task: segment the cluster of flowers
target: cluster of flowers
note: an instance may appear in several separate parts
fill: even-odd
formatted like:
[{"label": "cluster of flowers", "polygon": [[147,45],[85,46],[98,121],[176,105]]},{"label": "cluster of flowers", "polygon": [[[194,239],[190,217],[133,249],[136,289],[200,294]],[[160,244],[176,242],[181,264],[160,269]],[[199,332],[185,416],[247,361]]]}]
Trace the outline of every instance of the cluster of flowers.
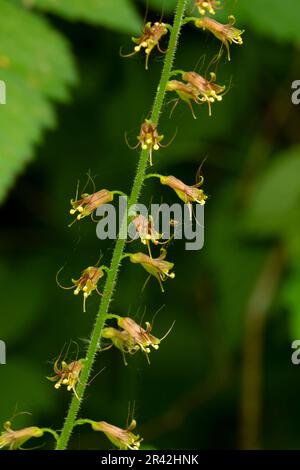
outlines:
[{"label": "cluster of flowers", "polygon": [[[186,102],[191,109],[193,117],[196,118],[193,108],[192,103],[199,104],[207,103],[209,110],[209,116],[211,116],[211,103],[222,101],[226,87],[216,84],[216,73],[210,73],[210,78],[208,79],[193,71],[187,72],[181,70],[172,73],[180,75],[182,80],[169,80],[167,87],[167,91],[174,92],[179,96],[175,103],[173,110],[180,100]],[[195,0],[195,5],[201,17],[189,17],[185,19],[185,23],[192,22],[198,28],[209,31],[221,42],[221,48],[216,60],[220,58],[224,48],[226,49],[228,60],[231,61],[230,52],[230,45],[234,44],[243,45],[242,35],[244,31],[234,27],[235,21],[235,17],[231,15],[228,18],[228,23],[224,24],[217,21],[208,15],[214,16],[221,7],[221,1],[215,0]],[[152,25],[152,23],[145,24],[141,37],[131,39],[136,45],[133,52],[124,57],[131,56],[145,49],[146,59],[146,69],[148,69],[149,56],[155,47],[161,52],[160,42],[167,33],[171,30],[171,26],[162,22],[157,22]],[[150,129],[152,124],[146,121],[142,127],[140,136],[138,138],[142,145],[142,148],[149,148],[150,152],[150,165],[152,162],[152,149],[157,150],[161,147],[160,142],[164,136],[159,136],[156,129]]]},{"label": "cluster of flowers", "polygon": [[[151,334],[152,326],[148,321],[144,328],[131,318],[112,314],[108,314],[105,320],[117,322],[116,326],[106,325],[102,331],[102,339],[109,344],[99,344],[99,351],[115,346],[122,354],[127,366],[126,355],[132,355],[140,351],[144,353],[148,362],[151,349],[157,350],[161,342],[167,335],[160,339]],[[138,264],[152,276],[156,278],[163,292],[163,281],[175,278],[174,263],[166,260],[167,254],[166,249],[162,248],[158,257],[152,257],[150,243],[158,246],[161,235],[156,232],[151,218],[147,219],[138,213],[131,219],[142,244],[148,246],[148,255],[142,252],[126,253],[122,258],[129,258],[132,263]],[[181,80],[168,80],[167,91],[176,92],[179,98],[175,104],[180,100],[187,102],[195,118],[192,103],[200,104],[207,103],[211,116],[211,105],[216,101],[221,101],[226,87],[216,84],[216,74],[211,72],[209,80],[193,71],[187,72],[180,70],[172,72],[172,76],[179,75]],[[197,28],[210,31],[222,44],[220,54],[224,46],[230,61],[230,47],[231,43],[242,44],[243,31],[234,27],[235,18],[230,15],[228,24],[222,24],[207,15],[215,15],[222,3],[217,0],[195,0],[195,6],[199,10],[200,17],[186,18],[184,23],[193,22]],[[103,432],[112,443],[120,449],[138,450],[142,440],[139,435],[133,433],[136,423],[134,418],[125,430],[104,421],[95,421],[88,419],[78,419],[76,425],[90,424],[93,430]],[[98,207],[113,201],[116,194],[124,193],[102,189],[91,194],[85,193],[71,200],[70,214],[76,217],[71,224],[94,214]],[[203,177],[197,184],[190,186],[173,175],[147,174],[146,178],[158,178],[161,184],[170,187],[184,203],[188,205],[191,215],[193,202],[204,205],[208,197],[201,188]],[[78,398],[76,387],[80,380],[80,376],[85,366],[85,359],[77,359],[70,362],[59,359],[54,362],[54,375],[47,378],[55,383],[54,388],[58,389],[64,386]],[[171,30],[171,26],[160,21],[146,24],[140,37],[132,39],[135,44],[134,51],[126,57],[144,50],[146,57],[146,69],[148,69],[149,56],[156,47],[162,53],[161,41]],[[58,434],[51,429],[32,426],[13,431],[11,421],[4,423],[4,430],[0,435],[0,448],[19,449],[30,439],[42,437],[46,433],[50,433],[57,440]],[[101,295],[98,285],[109,268],[95,265],[85,268],[78,279],[72,279],[72,285],[64,288],[73,290],[75,295],[83,294],[83,311],[86,311],[86,300],[94,291]],[[153,164],[152,154],[161,148],[164,136],[159,134],[156,123],[146,119],[142,124],[136,148],[139,146],[149,154],[149,165]]]}]

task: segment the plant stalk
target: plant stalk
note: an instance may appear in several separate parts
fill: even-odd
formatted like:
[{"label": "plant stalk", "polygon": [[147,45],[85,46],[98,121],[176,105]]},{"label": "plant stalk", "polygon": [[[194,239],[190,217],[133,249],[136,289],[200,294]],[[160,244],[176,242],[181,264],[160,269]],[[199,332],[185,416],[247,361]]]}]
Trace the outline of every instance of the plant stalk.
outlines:
[{"label": "plant stalk", "polygon": [[[74,394],[62,430],[57,443],[56,450],[65,450],[67,446],[74,427],[75,423],[93,367],[101,337],[101,333],[107,318],[109,306],[111,301],[116,283],[125,245],[126,240],[122,238],[118,238],[115,247],[110,267],[104,288],[102,299],[91,336],[83,370],[81,374],[80,381],[76,389],[79,400]],[[171,73],[180,32],[183,21],[187,0],[178,0],[172,29],[160,81],[157,90],[151,114],[151,121],[157,125],[159,120],[166,92],[166,87]],[[148,150],[142,150],[140,156],[136,173],[129,201],[129,207],[137,203],[139,198],[144,181],[148,162]],[[121,229],[121,233],[127,229],[127,217],[125,216],[122,223]]]}]

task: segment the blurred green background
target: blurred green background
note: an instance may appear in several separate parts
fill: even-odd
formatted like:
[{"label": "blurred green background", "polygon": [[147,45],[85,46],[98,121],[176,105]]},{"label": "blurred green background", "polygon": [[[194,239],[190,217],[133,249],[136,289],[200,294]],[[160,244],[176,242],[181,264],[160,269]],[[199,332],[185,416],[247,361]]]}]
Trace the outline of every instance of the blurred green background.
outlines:
[{"label": "blurred green background", "polygon": [[[112,307],[112,312],[150,321],[159,308],[153,331],[160,338],[176,319],[176,325],[157,353],[153,351],[149,368],[144,357],[136,354],[125,368],[118,350],[100,353],[93,373],[105,368],[88,388],[80,416],[126,426],[128,404],[135,402],[135,416],[146,446],[158,449],[270,448],[279,449],[300,448],[300,368],[291,363],[291,341],[300,338],[300,178],[300,110],[291,103],[291,83],[300,77],[300,4],[298,0],[227,0],[216,18],[225,19],[230,12],[236,16],[237,26],[245,29],[243,47],[232,45],[232,60],[229,64],[223,54],[217,68],[218,83],[229,85],[229,93],[213,107],[212,119],[204,106],[196,110],[198,119],[194,121],[187,107],[181,103],[169,120],[172,96],[168,95],[159,129],[169,140],[177,129],[177,138],[168,148],[155,154],[155,171],[174,175],[193,185],[198,165],[207,157],[203,169],[208,200],[205,213],[205,247],[199,252],[186,252],[182,241],[170,246],[168,258],[175,262],[176,280],[167,282],[164,296],[153,279],[142,293],[146,276],[140,267],[124,263]],[[98,188],[129,190],[139,154],[125,146],[124,131],[133,144],[143,119],[149,114],[163,61],[161,54],[153,54],[149,72],[144,71],[144,58],[121,59],[119,52],[132,51],[131,34],[139,35],[146,9],[146,1],[116,0],[0,0],[0,78],[7,84],[7,105],[0,106],[1,290],[0,338],[7,343],[7,365],[0,367],[0,422],[10,418],[15,410],[32,412],[32,417],[17,417],[15,426],[28,423],[60,429],[71,395],[65,390],[56,391],[44,377],[52,374],[53,362],[66,342],[76,341],[83,355],[100,299],[95,295],[89,300],[87,313],[83,315],[81,300],[57,287],[54,275],[64,265],[60,281],[67,285],[86,266],[94,264],[101,254],[108,265],[114,244],[97,240],[94,224],[87,220],[68,229],[70,200],[74,195],[78,178],[84,186],[89,169]],[[216,38],[187,25],[182,34],[175,67],[204,74],[220,46]],[[96,449],[108,447],[104,436],[83,427],[74,433],[71,448]],[[150,0],[147,19],[171,21],[175,0]],[[144,188],[142,202],[175,201],[171,192],[150,181]],[[141,249],[131,244],[129,249]]]}]

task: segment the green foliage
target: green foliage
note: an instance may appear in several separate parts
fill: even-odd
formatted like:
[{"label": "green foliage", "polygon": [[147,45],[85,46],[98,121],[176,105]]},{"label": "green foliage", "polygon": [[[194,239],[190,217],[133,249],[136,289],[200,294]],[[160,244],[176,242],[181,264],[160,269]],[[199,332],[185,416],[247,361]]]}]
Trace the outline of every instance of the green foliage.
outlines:
[{"label": "green foliage", "polygon": [[292,231],[299,228],[300,186],[299,182],[300,168],[300,147],[294,147],[273,156],[271,161],[265,172],[259,176],[258,180],[253,189],[251,200],[249,202],[249,210],[246,215],[246,226],[251,233],[257,235],[280,236],[285,237],[285,234],[290,235]]},{"label": "green foliage", "polygon": [[[232,13],[236,18],[239,25],[242,24],[247,27],[247,34],[251,30],[270,38],[286,42],[295,42],[299,40],[300,36],[299,23],[300,5],[298,0],[250,0],[227,1],[221,0],[225,10],[221,10],[217,12],[216,19],[226,22],[227,16]],[[149,5],[159,11],[163,11],[169,13],[176,7],[176,0],[149,0]],[[193,1],[191,1],[191,8],[193,5]]]},{"label": "green foliage", "polygon": [[265,252],[263,248],[251,246],[241,231],[239,225],[235,222],[239,215],[239,211],[235,206],[236,201],[232,197],[232,186],[224,189],[218,198],[218,205],[213,208],[212,219],[206,229],[207,240],[205,254],[208,258],[207,264],[213,272],[213,278],[218,295],[217,310],[219,315],[225,343],[233,350],[237,347],[243,334],[244,322],[244,316],[247,309],[247,303],[262,268]]},{"label": "green foliage", "polygon": [[140,31],[141,21],[131,1],[129,0],[77,0],[30,0],[30,2],[22,2],[31,6],[38,8],[46,12],[54,13],[72,21],[84,21],[96,25],[100,25],[118,31],[129,33],[136,33]]},{"label": "green foliage", "polygon": [[[156,9],[162,13],[160,14],[167,13],[171,13],[175,9],[177,2],[177,0],[162,0],[164,1],[156,0],[149,0],[148,3],[149,7]],[[142,0],[140,0],[141,3],[146,3]]]},{"label": "green foliage", "polygon": [[[14,280],[18,286],[18,296],[13,296],[10,289],[3,289],[1,300],[3,311],[9,313],[6,320],[1,326],[1,336],[8,344],[12,345],[21,341],[32,331],[41,319],[42,315],[43,305],[44,298],[54,278],[53,272],[49,273],[45,265],[43,269],[43,276],[35,275],[43,264],[43,258],[40,256],[32,257],[30,261],[22,263],[10,262],[12,263],[2,263],[0,269],[0,278],[4,283],[4,280]],[[34,286],[34,296],[32,290],[32,286]],[[19,303],[22,298],[22,304]],[[49,284],[47,288],[47,280]]]},{"label": "green foliage", "polygon": [[[1,428],[3,423],[11,418],[19,412],[31,412],[33,416],[28,418],[27,425],[31,424],[35,421],[38,413],[44,414],[52,410],[54,403],[52,389],[51,385],[44,376],[45,372],[38,359],[35,363],[26,359],[20,355],[14,357],[10,356],[10,363],[9,367],[2,367],[1,372],[1,401],[0,418]],[[16,381],[16,386],[12,388],[12,384]],[[19,418],[16,422],[19,424]]]},{"label": "green foliage", "polygon": [[15,178],[23,169],[25,165],[33,155],[34,145],[41,140],[42,132],[45,128],[53,126],[55,122],[51,100],[65,101],[68,97],[68,87],[74,83],[76,75],[72,57],[65,39],[43,19],[32,13],[24,11],[4,0],[0,0],[0,69],[1,79],[6,82],[7,96],[7,105],[1,106],[0,113],[0,127],[1,131],[0,150],[0,201],[4,198],[7,191],[13,183]]},{"label": "green foliage", "polygon": [[289,313],[289,318],[290,336],[292,340],[296,339],[300,339],[300,300],[299,296],[300,276],[300,263],[296,264],[296,263],[290,274],[283,288],[282,293],[282,301],[284,306],[288,309]]},{"label": "green foliage", "polygon": [[273,38],[280,41],[290,41],[294,42],[299,41],[300,37],[299,21],[300,5],[298,0],[250,0],[240,0],[234,7],[234,13],[238,19],[238,21],[248,25],[255,31],[265,36]]}]

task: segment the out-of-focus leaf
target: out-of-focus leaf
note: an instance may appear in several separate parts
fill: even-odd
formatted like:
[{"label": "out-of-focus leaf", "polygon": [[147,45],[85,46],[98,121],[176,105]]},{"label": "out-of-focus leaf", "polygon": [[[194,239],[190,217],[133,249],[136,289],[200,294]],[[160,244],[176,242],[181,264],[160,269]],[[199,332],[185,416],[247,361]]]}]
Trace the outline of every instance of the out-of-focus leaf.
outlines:
[{"label": "out-of-focus leaf", "polygon": [[[176,8],[177,2],[177,0],[148,0],[149,7],[161,12],[162,13],[168,13],[172,12]],[[141,0],[139,1],[145,5],[146,8],[147,1],[145,0]]]},{"label": "out-of-focus leaf", "polygon": [[289,310],[289,321],[291,337],[293,339],[300,339],[300,298],[299,294],[300,278],[300,264],[298,264],[292,271],[290,275],[286,281],[282,293],[283,303]]},{"label": "out-of-focus leaf", "polygon": [[31,6],[35,6],[45,11],[57,14],[73,21],[79,20],[88,22],[93,24],[97,24],[119,31],[133,33],[139,32],[141,25],[141,20],[131,1],[129,0],[32,0],[29,2],[25,0],[23,3]]},{"label": "out-of-focus leaf", "polygon": [[259,33],[281,41],[298,41],[300,38],[299,19],[300,11],[300,4],[298,0],[250,0],[240,0],[233,6],[234,14],[238,20],[246,24],[249,24],[253,29]]},{"label": "out-of-focus leaf", "polygon": [[0,0],[0,78],[6,82],[6,105],[2,105],[0,109],[0,127],[1,131],[0,148],[0,201],[4,198],[18,173],[22,171],[26,162],[33,156],[33,147],[41,138],[43,129],[54,125],[55,121],[50,98],[62,101],[68,99],[68,86],[74,83],[76,75],[71,55],[67,44],[60,34],[51,28],[46,21],[32,13],[24,11],[5,0]]},{"label": "out-of-focus leaf", "polygon": [[215,289],[218,302],[216,307],[226,344],[232,349],[236,348],[241,340],[244,323],[244,317],[249,299],[257,279],[260,274],[265,256],[264,249],[248,245],[247,241],[239,231],[236,221],[239,216],[232,197],[232,186],[218,194],[217,206],[208,209],[213,212],[211,221],[206,223],[206,239],[204,250],[200,251],[200,256],[208,256],[208,264],[213,274],[213,278],[216,283]]},{"label": "out-of-focus leaf", "polygon": [[[217,12],[216,19],[222,21],[226,21],[226,17],[231,13],[236,17],[238,24],[242,23],[258,33],[284,42],[290,41],[297,42],[300,38],[299,22],[300,8],[300,2],[297,0],[240,0],[234,1],[223,2],[225,10],[221,9]],[[166,14],[172,12],[176,5],[176,0],[149,0],[149,5],[159,11],[164,11]]]},{"label": "out-of-focus leaf", "polygon": [[[7,364],[0,367],[1,396],[0,425],[7,420],[11,419],[13,415],[19,412],[27,412],[32,413],[32,417],[27,421],[32,425],[37,423],[33,421],[38,413],[43,414],[53,409],[54,401],[53,397],[55,392],[51,383],[47,383],[45,376],[45,370],[21,357],[12,357],[9,353],[9,345],[7,345]],[[15,383],[17,377],[17,386],[12,388],[12,384]],[[16,427],[20,426],[19,419],[16,422]]]},{"label": "out-of-focus leaf", "polygon": [[43,314],[43,304],[45,300],[45,290],[46,286],[44,280],[45,272],[41,258],[31,258],[31,261],[26,264],[18,265],[15,263],[6,264],[2,263],[0,270],[0,281],[2,286],[8,285],[12,287],[2,290],[1,297],[1,313],[0,338],[12,346],[32,330],[33,327]]},{"label": "out-of-focus leaf", "polygon": [[246,218],[246,226],[250,232],[260,235],[285,235],[297,225],[298,226],[300,203],[300,147],[294,147],[278,155],[273,157],[269,167],[263,175],[259,179],[254,189],[249,209]]},{"label": "out-of-focus leaf", "polygon": [[[177,0],[140,0],[140,3],[144,4],[146,10],[146,5],[148,4],[150,9],[156,10],[159,14],[163,16],[165,14],[171,14],[175,11],[177,4]],[[196,12],[194,6],[194,0],[188,0],[187,5],[187,9],[186,11],[187,15],[195,14]]]}]

